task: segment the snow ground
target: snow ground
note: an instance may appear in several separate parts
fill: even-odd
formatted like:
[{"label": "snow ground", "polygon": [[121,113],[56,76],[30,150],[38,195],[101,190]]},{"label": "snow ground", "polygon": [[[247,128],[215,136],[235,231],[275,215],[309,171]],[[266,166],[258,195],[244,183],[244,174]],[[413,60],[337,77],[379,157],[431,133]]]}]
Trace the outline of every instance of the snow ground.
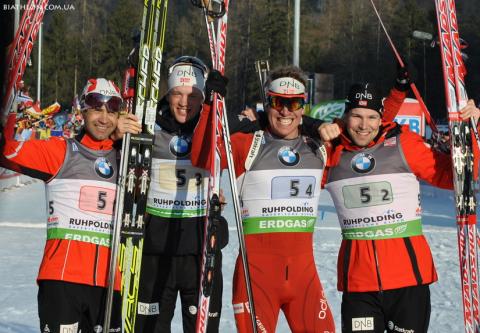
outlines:
[{"label": "snow ground", "polygon": [[[45,234],[44,223],[45,219],[44,184],[21,175],[20,182],[24,186],[16,186],[16,178],[0,180],[0,278],[2,282],[0,289],[0,333],[32,333],[39,332],[36,299],[37,288],[35,280],[44,244]],[[461,305],[457,245],[452,192],[432,188],[422,184],[422,199],[424,211],[424,232],[430,242],[440,280],[432,286],[432,311],[429,331],[437,333],[463,332],[463,319]],[[320,206],[322,211],[316,226],[314,248],[317,268],[336,321],[337,331],[340,332],[340,305],[341,295],[336,289],[336,258],[341,236],[332,202],[327,192],[322,192]],[[230,223],[230,244],[224,249],[223,260],[224,284],[223,309],[220,332],[235,332],[235,327],[231,302],[231,283],[238,244],[232,209],[232,204],[228,204],[225,214]],[[181,320],[177,311],[172,327],[172,332],[181,332]],[[284,318],[280,317],[277,333],[290,332]],[[222,182],[224,188],[228,188],[226,178]]]}]

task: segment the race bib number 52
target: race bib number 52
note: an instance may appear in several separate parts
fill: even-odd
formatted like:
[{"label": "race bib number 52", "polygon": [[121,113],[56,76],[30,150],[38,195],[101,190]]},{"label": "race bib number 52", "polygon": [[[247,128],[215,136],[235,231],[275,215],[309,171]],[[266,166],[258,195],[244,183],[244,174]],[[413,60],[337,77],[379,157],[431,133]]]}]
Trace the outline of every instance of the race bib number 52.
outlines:
[{"label": "race bib number 52", "polygon": [[389,182],[381,181],[383,182],[366,183],[343,186],[342,191],[345,205],[348,209],[375,206],[377,206],[392,203],[393,199],[392,187]]}]

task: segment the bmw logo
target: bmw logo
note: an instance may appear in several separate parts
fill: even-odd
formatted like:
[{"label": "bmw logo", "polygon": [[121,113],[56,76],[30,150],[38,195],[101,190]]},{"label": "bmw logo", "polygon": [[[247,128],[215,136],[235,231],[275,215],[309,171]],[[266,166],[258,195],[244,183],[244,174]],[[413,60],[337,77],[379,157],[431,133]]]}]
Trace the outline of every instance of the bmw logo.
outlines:
[{"label": "bmw logo", "polygon": [[368,173],[374,169],[375,165],[375,161],[374,156],[368,153],[359,153],[352,158],[351,165],[352,168],[355,172],[363,174]]},{"label": "bmw logo", "polygon": [[174,136],[170,141],[169,146],[170,152],[175,156],[180,157],[184,157],[188,155],[190,153],[191,149],[191,139],[183,136]]},{"label": "bmw logo", "polygon": [[103,157],[99,157],[95,162],[95,170],[98,175],[103,178],[107,179],[112,177],[114,173],[113,168],[111,164],[107,159]]},{"label": "bmw logo", "polygon": [[287,166],[293,166],[297,165],[300,159],[299,153],[295,150],[292,148],[288,146],[283,146],[285,147],[280,148],[278,152],[277,156],[281,163]]}]

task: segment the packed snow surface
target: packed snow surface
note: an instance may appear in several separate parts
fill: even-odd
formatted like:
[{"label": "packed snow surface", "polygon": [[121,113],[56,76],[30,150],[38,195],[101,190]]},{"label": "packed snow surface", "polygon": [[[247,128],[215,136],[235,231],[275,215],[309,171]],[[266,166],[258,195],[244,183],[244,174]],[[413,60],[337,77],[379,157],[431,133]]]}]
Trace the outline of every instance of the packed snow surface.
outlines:
[{"label": "packed snow surface", "polygon": [[[39,325],[36,300],[37,288],[35,280],[42,253],[46,235],[45,228],[46,208],[43,183],[24,176],[0,180],[0,278],[2,282],[0,286],[0,333],[39,333]],[[430,244],[434,257],[439,277],[439,281],[431,286],[432,296],[432,311],[429,331],[437,333],[463,332],[463,322],[457,242],[453,196],[453,192],[437,189],[422,183],[422,196],[424,232]],[[336,321],[337,332],[340,332],[340,305],[341,295],[336,289],[336,265],[337,253],[341,238],[337,219],[331,198],[326,191],[322,191],[319,218],[315,229],[314,248],[317,268]],[[224,293],[220,332],[236,332],[231,302],[233,269],[238,250],[238,242],[232,208],[231,198],[224,213],[230,223],[230,243],[223,251]],[[180,314],[178,310],[172,324],[172,332],[182,332]],[[285,320],[281,315],[276,332],[290,332]],[[228,180],[224,176],[222,183],[228,197],[229,193]]]}]

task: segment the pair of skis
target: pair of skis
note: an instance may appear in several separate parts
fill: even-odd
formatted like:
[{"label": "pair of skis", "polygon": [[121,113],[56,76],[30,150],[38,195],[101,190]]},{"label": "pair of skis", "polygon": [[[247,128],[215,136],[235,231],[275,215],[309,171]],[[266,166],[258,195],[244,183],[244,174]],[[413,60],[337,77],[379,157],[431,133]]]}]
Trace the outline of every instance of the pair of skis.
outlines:
[{"label": "pair of skis", "polygon": [[154,130],[157,106],[159,99],[160,73],[166,26],[166,20],[168,0],[144,0],[138,64],[136,76],[135,99],[133,112],[142,124],[142,133],[134,135],[127,133],[123,140],[116,198],[114,225],[114,233],[112,239],[108,289],[104,328],[104,332],[109,332],[116,272],[119,265],[122,273],[121,289],[122,299],[122,332],[134,332],[138,303],[138,294],[145,227],[145,221],[146,203],[150,179],[151,156],[153,148]]},{"label": "pair of skis", "polygon": [[[212,222],[216,215],[220,214],[220,207],[218,198],[220,187],[220,153],[217,139],[222,135],[225,146],[230,183],[234,207],[236,223],[239,241],[239,248],[244,271],[250,313],[253,332],[257,332],[256,318],[245,243],[241,214],[241,210],[236,183],[234,165],[225,102],[222,97],[214,92],[212,102],[211,132],[215,134],[209,144],[214,155],[211,159],[209,168],[208,201],[207,212],[205,224],[199,296],[199,302],[196,327],[196,333],[206,332],[208,323],[208,312],[213,281],[214,255],[216,248],[216,231]],[[229,0],[218,1],[208,0],[192,0],[193,4],[203,9],[209,41],[213,69],[217,70],[224,76],[225,68]],[[218,18],[217,33],[215,33],[214,20]]]},{"label": "pair of skis", "polygon": [[466,105],[468,99],[465,87],[465,79],[466,71],[461,54],[458,27],[455,4],[455,0],[435,0],[444,77],[445,89],[451,141],[451,150],[453,165],[457,228],[462,292],[463,311],[464,315],[465,332],[470,333],[480,332],[479,284],[478,275],[478,248],[480,240],[476,226],[477,221],[476,210],[475,183],[478,177],[478,136],[475,121],[468,122],[461,119],[459,115],[460,109]]},{"label": "pair of skis", "polygon": [[7,69],[5,78],[3,82],[6,83],[6,89],[3,93],[3,99],[0,108],[0,123],[3,123],[5,116],[10,112],[16,97],[18,89],[18,85],[24,74],[33,46],[38,34],[48,2],[48,0],[29,0],[29,1],[23,14],[17,31],[13,43],[10,48],[7,58]]}]

